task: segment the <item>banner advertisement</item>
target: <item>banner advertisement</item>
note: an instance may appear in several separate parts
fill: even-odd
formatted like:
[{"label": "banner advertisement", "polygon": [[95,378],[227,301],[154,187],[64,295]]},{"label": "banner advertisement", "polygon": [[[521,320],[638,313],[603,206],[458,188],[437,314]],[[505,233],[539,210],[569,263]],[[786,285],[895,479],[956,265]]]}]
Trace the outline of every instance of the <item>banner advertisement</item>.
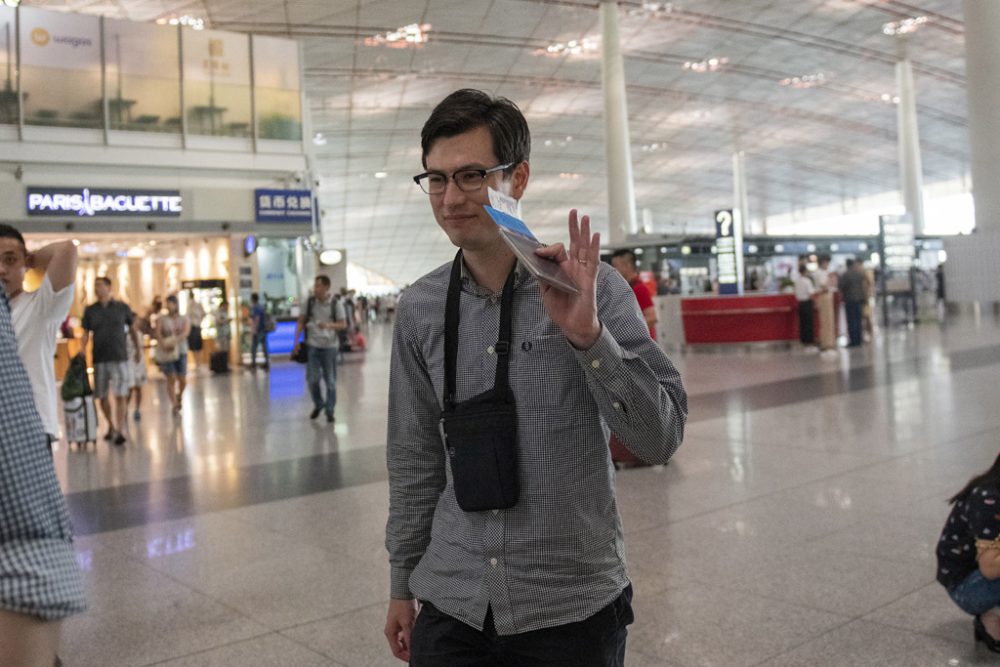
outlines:
[{"label": "banner advertisement", "polygon": [[247,35],[211,30],[184,30],[182,34],[184,57],[184,74],[186,82],[194,81],[220,84],[250,86],[250,64],[249,41]]},{"label": "banner advertisement", "polygon": [[[100,74],[100,21],[98,17],[72,13],[48,11],[22,6],[20,10],[20,22],[21,65],[27,67],[44,67],[65,70],[89,70]],[[100,97],[100,90],[94,90],[94,97]]]}]

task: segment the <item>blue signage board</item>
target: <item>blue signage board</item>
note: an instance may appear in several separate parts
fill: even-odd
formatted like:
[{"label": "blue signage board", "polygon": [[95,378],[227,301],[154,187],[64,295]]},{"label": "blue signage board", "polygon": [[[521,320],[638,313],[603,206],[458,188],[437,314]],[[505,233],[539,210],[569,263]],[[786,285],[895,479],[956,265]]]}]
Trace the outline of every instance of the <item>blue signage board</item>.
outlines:
[{"label": "blue signage board", "polygon": [[180,217],[183,211],[181,192],[174,190],[141,190],[35,187],[28,187],[26,204],[28,216],[63,217],[67,216],[137,218]]},{"label": "blue signage board", "polygon": [[311,223],[313,219],[314,198],[311,190],[295,190],[255,189],[255,207],[256,221],[263,223]]}]

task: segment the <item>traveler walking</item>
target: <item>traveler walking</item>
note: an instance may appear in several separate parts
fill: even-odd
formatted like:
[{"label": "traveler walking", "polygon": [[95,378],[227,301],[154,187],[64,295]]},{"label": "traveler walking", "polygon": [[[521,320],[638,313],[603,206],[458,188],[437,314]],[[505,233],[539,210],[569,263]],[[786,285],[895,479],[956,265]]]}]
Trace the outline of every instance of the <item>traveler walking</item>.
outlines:
[{"label": "traveler walking", "polygon": [[128,306],[112,297],[112,283],[108,277],[98,277],[95,281],[95,291],[98,301],[86,307],[82,320],[83,334],[80,354],[85,356],[88,343],[93,336],[92,358],[94,370],[94,394],[108,423],[108,431],[104,439],[120,446],[126,442],[125,430],[127,426],[127,399],[129,394],[131,370],[126,337],[131,335],[135,350],[141,351],[142,347],[133,324],[133,312]]},{"label": "traveler walking", "polygon": [[203,349],[202,326],[206,313],[203,307],[197,300],[195,296],[194,290],[189,290],[187,310],[185,314],[190,326],[190,331],[187,338],[188,348],[190,352],[196,368],[200,367],[201,355],[201,350]]},{"label": "traveler walking", "polygon": [[[320,275],[315,278],[313,295],[308,299],[305,313],[299,318],[296,328],[293,356],[298,354],[300,345],[306,345],[308,356],[306,377],[313,404],[309,419],[316,419],[321,412],[325,412],[327,423],[335,421],[334,411],[336,403],[337,362],[338,350],[340,344],[338,333],[347,327],[345,312],[341,301],[333,298],[329,276]],[[306,335],[305,342],[299,343],[303,330]],[[325,398],[322,390],[321,383],[325,386]]]},{"label": "traveler walking", "polygon": [[187,318],[179,313],[179,303],[176,295],[169,295],[166,300],[166,313],[158,317],[156,359],[161,370],[166,377],[166,387],[173,415],[179,415],[182,409],[182,398],[186,385],[188,338],[191,325]]},{"label": "traveler walking", "polygon": [[259,295],[256,293],[252,293],[250,314],[252,340],[251,345],[251,370],[256,371],[257,365],[257,352],[258,346],[262,347],[264,357],[263,370],[269,370],[269,356],[267,336],[268,332],[267,330],[268,316],[266,310],[260,303]]},{"label": "traveler walking", "polygon": [[[50,444],[58,439],[60,431],[53,360],[60,328],[72,304],[77,261],[77,248],[70,240],[50,244],[30,254],[19,231],[8,225],[0,224],[0,279],[8,296],[19,356],[29,378],[35,403]],[[32,292],[24,292],[24,277],[29,268],[45,274],[38,289]]]},{"label": "traveler walking", "polygon": [[862,310],[866,300],[865,279],[864,270],[860,263],[853,259],[848,259],[846,263],[846,269],[839,279],[838,284],[843,299],[847,324],[849,342],[848,347],[856,347],[862,345]]},{"label": "traveler walking", "polygon": [[56,477],[51,456],[45,449],[47,434],[35,405],[31,384],[19,357],[6,294],[0,281],[0,395],[0,497],[0,665],[21,666],[52,665],[56,662],[61,620],[86,608],[82,579],[75,557],[67,508]]},{"label": "traveler walking", "polygon": [[386,541],[391,567],[391,598],[384,632],[394,656],[415,666],[465,664],[570,664],[577,666],[623,664],[627,626],[633,619],[607,436],[608,427],[645,460],[665,464],[681,442],[687,409],[679,373],[650,337],[626,282],[599,258],[600,235],[591,236],[589,219],[569,213],[570,245],[556,244],[537,252],[558,263],[581,291],[575,296],[540,283],[514,258],[485,209],[488,186],[520,200],[528,184],[530,136],[524,116],[512,102],[469,89],[453,93],[435,108],[422,131],[424,173],[414,178],[427,194],[437,223],[460,250],[453,262],[426,275],[406,290],[399,304],[392,349],[387,453],[390,499]]},{"label": "traveler walking", "polygon": [[[131,403],[133,407],[133,418],[136,422],[141,420],[142,389],[148,380],[148,374],[144,349],[144,328],[145,318],[137,317],[133,311],[133,327],[136,333],[134,337],[130,335],[126,338],[130,368],[130,389],[129,396],[126,402],[126,407]],[[136,351],[134,340],[139,342],[140,348]]]}]

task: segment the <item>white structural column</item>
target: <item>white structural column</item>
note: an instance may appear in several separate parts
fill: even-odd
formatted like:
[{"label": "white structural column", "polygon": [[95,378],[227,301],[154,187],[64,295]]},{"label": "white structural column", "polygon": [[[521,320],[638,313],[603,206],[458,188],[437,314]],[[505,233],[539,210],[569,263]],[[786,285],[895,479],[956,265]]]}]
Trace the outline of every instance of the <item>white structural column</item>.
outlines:
[{"label": "white structural column", "polygon": [[965,18],[966,69],[969,134],[971,154],[971,170],[975,207],[976,226],[979,231],[1000,229],[1000,40],[996,39],[1000,31],[1000,3],[977,0],[964,0]]},{"label": "white structural column", "polygon": [[608,191],[609,241],[611,245],[623,244],[627,235],[638,233],[635,204],[635,195],[631,155],[623,56],[620,42],[618,4],[613,0],[602,0],[600,7],[602,31],[602,81],[604,100],[604,135]]},{"label": "white structural column", "polygon": [[734,196],[733,207],[744,236],[751,235],[748,201],[746,173],[745,168],[745,155],[743,151],[737,151],[733,153],[732,161],[733,165],[733,186]]},{"label": "white structural column", "polygon": [[996,37],[1000,32],[1000,1],[964,0],[964,14],[967,90],[971,171],[975,211],[976,229],[973,235],[944,238],[948,257],[945,267],[946,300],[959,302],[1000,302],[997,290],[1000,279],[1000,264],[996,259],[1000,252],[1000,42]]},{"label": "white structural column", "polygon": [[905,38],[900,38],[901,59],[896,65],[896,76],[899,101],[897,106],[898,154],[902,195],[906,211],[911,217],[916,235],[923,235],[924,229],[923,185],[921,159],[916,108],[916,100],[911,63],[905,56]]}]

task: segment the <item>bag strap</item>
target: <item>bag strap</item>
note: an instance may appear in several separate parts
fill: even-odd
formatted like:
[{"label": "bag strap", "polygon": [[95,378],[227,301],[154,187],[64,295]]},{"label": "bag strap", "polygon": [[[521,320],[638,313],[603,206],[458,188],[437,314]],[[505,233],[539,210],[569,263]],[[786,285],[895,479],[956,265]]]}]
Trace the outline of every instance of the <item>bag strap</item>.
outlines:
[{"label": "bag strap", "polygon": [[[456,376],[460,314],[462,253],[460,249],[453,262],[446,301],[445,326],[445,375],[446,385],[444,399],[445,410],[455,406],[456,386]],[[505,396],[509,393],[509,360],[511,348],[514,282],[516,275],[516,263],[505,282],[502,292],[499,339],[494,348],[498,358],[493,392]]]}]

